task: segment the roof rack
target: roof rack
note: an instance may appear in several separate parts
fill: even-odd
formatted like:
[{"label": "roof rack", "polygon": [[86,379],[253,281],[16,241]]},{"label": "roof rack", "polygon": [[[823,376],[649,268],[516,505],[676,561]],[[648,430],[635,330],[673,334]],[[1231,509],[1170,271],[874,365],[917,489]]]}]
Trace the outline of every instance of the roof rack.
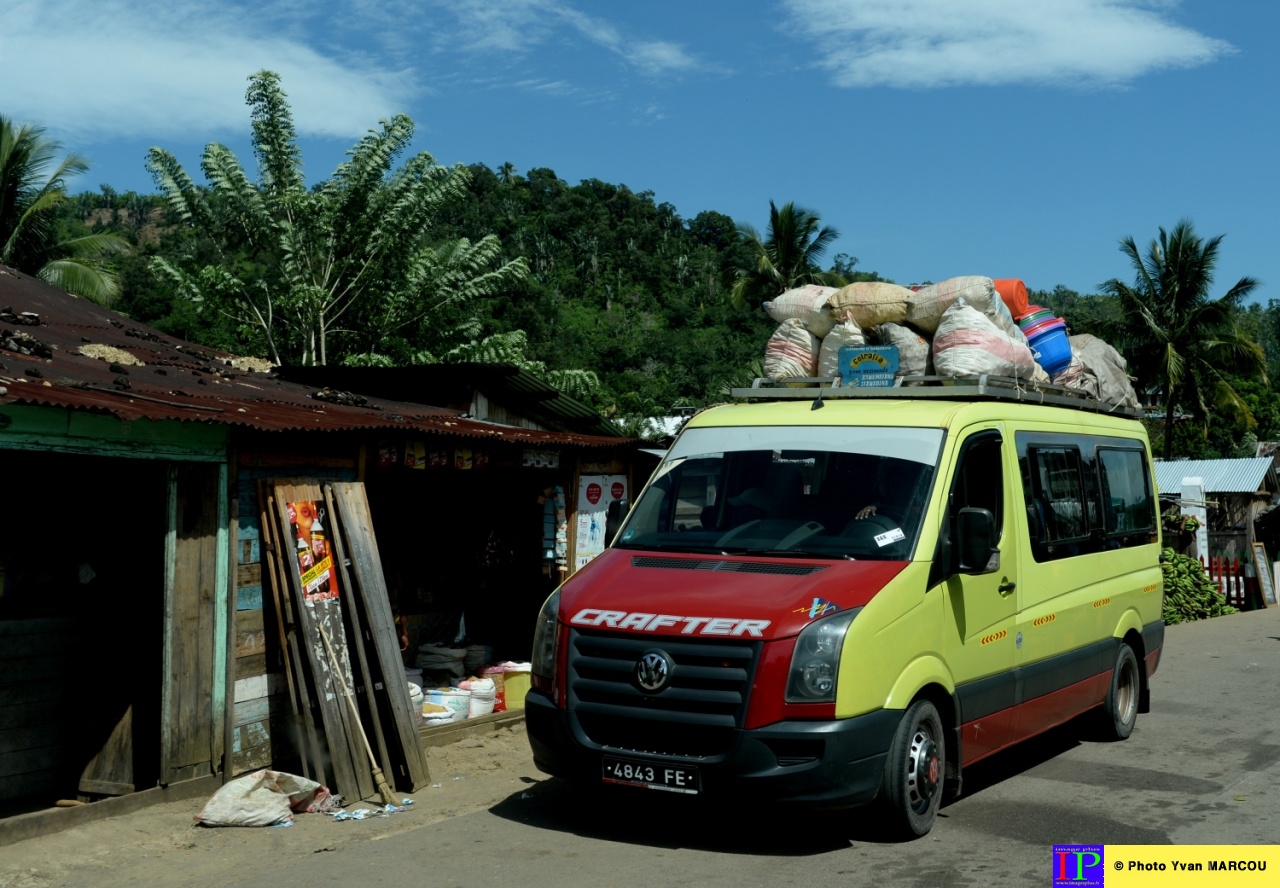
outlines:
[{"label": "roof rack", "polygon": [[761,401],[771,400],[880,399],[995,400],[1059,406],[1137,419],[1143,416],[1142,409],[1098,400],[1080,391],[1049,383],[1038,383],[1009,377],[983,374],[968,376],[905,376],[895,378],[893,386],[879,387],[846,386],[840,377],[795,377],[775,380],[767,377],[756,378],[750,388],[733,388],[730,393],[734,399]]}]

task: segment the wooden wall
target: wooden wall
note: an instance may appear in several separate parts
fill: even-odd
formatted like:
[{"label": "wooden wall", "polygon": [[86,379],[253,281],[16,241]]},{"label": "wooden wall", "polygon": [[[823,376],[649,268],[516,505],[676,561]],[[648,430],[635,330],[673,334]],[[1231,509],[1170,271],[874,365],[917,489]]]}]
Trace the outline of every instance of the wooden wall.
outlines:
[{"label": "wooden wall", "polygon": [[70,794],[74,798],[79,770],[72,770],[76,760],[74,720],[83,668],[78,661],[75,623],[71,618],[0,620],[0,800],[26,796]]}]

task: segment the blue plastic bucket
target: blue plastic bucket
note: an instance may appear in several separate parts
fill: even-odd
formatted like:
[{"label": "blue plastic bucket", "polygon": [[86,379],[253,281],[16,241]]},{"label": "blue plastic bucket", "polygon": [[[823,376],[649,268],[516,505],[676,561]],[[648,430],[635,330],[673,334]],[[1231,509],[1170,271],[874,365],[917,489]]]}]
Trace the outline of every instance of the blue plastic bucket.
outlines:
[{"label": "blue plastic bucket", "polygon": [[1036,361],[1051,377],[1059,373],[1069,365],[1072,358],[1072,352],[1064,324],[1040,331],[1027,340]]}]

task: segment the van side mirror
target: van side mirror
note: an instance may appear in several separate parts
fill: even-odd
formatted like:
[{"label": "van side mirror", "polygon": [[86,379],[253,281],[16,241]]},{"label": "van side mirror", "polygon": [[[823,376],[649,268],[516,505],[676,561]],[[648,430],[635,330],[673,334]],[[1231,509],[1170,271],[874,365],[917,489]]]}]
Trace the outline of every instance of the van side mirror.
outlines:
[{"label": "van side mirror", "polygon": [[610,501],[606,509],[605,540],[605,545],[611,545],[622,523],[629,511],[630,505],[628,500],[624,497],[619,499]]},{"label": "van side mirror", "polygon": [[990,511],[983,508],[966,507],[960,509],[957,516],[956,533],[959,572],[969,574],[983,574],[997,571],[1001,563],[994,517]]}]

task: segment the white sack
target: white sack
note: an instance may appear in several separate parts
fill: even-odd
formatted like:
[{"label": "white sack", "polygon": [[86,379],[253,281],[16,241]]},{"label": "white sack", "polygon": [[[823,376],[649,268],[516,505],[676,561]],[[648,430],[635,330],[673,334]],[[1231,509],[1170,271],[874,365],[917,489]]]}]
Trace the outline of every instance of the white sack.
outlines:
[{"label": "white sack", "polygon": [[829,307],[829,298],[837,292],[837,288],[814,285],[807,285],[784,292],[773,300],[764,302],[764,308],[773,319],[780,323],[791,318],[796,318],[802,321],[807,330],[820,338],[827,336],[836,321]]},{"label": "white sack", "polygon": [[208,801],[194,820],[206,826],[268,826],[292,820],[293,814],[327,810],[335,805],[327,787],[300,776],[264,769],[232,780],[221,787]]},{"label": "white sack", "polygon": [[[1082,367],[1082,376],[1087,379],[1091,376],[1096,390],[1096,397],[1103,402],[1134,408],[1140,407],[1140,402],[1127,372],[1127,362],[1113,346],[1087,333],[1069,337],[1073,355],[1073,364],[1078,357]],[[1089,382],[1073,385],[1065,380],[1064,385],[1089,391]],[[1070,364],[1064,374],[1072,369]]]},{"label": "white sack", "polygon": [[892,323],[885,323],[877,327],[875,332],[880,344],[897,346],[899,358],[899,368],[895,376],[901,377],[908,376],[933,375],[929,341],[918,332],[904,325]]},{"label": "white sack", "polygon": [[1011,338],[983,313],[971,306],[963,299],[958,299],[943,315],[933,340],[933,359],[937,374],[943,376],[963,376],[987,374],[1030,380],[1035,376],[1036,363],[1028,346]]},{"label": "white sack", "polygon": [[791,318],[782,322],[766,344],[763,368],[767,377],[776,380],[794,377],[812,377],[816,375],[820,348],[820,339],[806,329],[802,321],[797,318]]},{"label": "white sack", "polygon": [[834,378],[840,376],[839,355],[840,348],[846,345],[860,347],[866,344],[866,337],[855,321],[850,318],[836,324],[822,340],[820,348],[817,375],[823,378]]},{"label": "white sack", "polygon": [[930,334],[936,333],[944,313],[961,297],[971,306],[986,316],[1013,341],[1026,345],[1026,338],[997,291],[991,278],[978,276],[962,276],[948,279],[916,291],[906,313],[906,320],[918,329]]}]

